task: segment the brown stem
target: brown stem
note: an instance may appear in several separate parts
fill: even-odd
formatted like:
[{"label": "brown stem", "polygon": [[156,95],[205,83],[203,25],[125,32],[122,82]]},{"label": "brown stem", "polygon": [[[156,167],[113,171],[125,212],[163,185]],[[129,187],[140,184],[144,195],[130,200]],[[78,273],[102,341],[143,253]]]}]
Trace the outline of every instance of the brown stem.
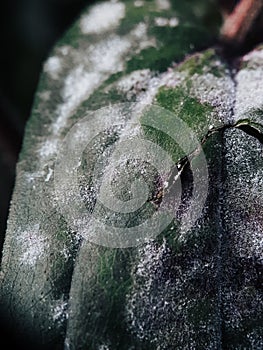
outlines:
[{"label": "brown stem", "polygon": [[263,0],[241,0],[236,6],[233,11],[229,15],[224,13],[225,20],[221,29],[221,36],[222,40],[228,43],[234,43],[238,45],[242,43],[245,40],[246,36],[253,26],[254,23],[263,8]]}]

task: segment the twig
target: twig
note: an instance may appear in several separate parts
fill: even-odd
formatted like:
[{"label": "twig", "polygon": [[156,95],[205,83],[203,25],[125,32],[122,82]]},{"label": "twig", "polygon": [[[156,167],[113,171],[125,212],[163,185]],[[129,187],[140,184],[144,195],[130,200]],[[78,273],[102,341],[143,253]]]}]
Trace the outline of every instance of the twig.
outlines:
[{"label": "twig", "polygon": [[232,43],[236,45],[240,45],[245,39],[248,33],[252,28],[258,16],[263,9],[263,0],[241,0],[235,7],[233,11],[230,14],[225,11],[223,13],[224,21],[223,25],[221,29],[221,37],[224,42],[228,43]]}]

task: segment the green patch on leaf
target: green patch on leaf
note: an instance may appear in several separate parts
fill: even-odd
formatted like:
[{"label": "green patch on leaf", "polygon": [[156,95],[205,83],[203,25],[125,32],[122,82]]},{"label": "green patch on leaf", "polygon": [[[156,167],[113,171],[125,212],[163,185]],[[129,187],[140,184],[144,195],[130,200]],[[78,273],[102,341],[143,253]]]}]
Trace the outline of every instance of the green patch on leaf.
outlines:
[{"label": "green patch on leaf", "polygon": [[82,107],[87,109],[94,110],[116,103],[126,102],[127,100],[125,95],[120,93],[116,88],[107,89],[99,88],[99,89],[94,91],[94,92],[88,99],[88,100],[83,103]]},{"label": "green patch on leaf", "polygon": [[79,46],[80,41],[83,36],[83,34],[82,34],[79,26],[79,22],[76,22],[64,35],[60,40],[57,45],[58,47],[60,46],[69,45],[74,48],[78,48]]},{"label": "green patch on leaf", "polygon": [[100,247],[100,262],[98,266],[96,286],[97,296],[100,307],[100,313],[93,316],[94,334],[94,338],[90,340],[94,342],[94,346],[97,342],[105,342],[110,341],[113,348],[119,349],[124,348],[131,342],[130,335],[127,331],[127,327],[124,321],[125,317],[125,313],[126,297],[132,286],[132,281],[130,273],[132,259],[132,250],[111,249]]},{"label": "green patch on leaf", "polygon": [[187,91],[184,88],[180,87],[173,88],[161,87],[156,97],[157,103],[162,107],[171,111],[175,113],[177,117],[187,124],[187,126],[195,132],[200,141],[206,133],[208,129],[209,125],[209,117],[213,111],[213,107],[207,104],[202,104],[195,98],[189,96]]},{"label": "green patch on leaf", "polygon": [[209,45],[211,38],[202,28],[179,25],[178,27],[172,28],[167,26],[165,27],[154,27],[149,31],[149,35],[156,38],[157,42],[157,47],[151,47],[141,51],[138,55],[135,56],[128,61],[126,70],[128,73],[138,69],[143,69],[148,68],[154,71],[164,72],[173,62],[178,62],[186,57],[186,55],[198,49],[202,49]]},{"label": "green patch on leaf", "polygon": [[181,71],[187,71],[190,76],[193,76],[194,74],[198,74],[200,75],[206,73],[210,73],[219,78],[224,76],[225,74],[225,67],[220,64],[219,66],[217,56],[213,49],[209,49],[199,54],[200,53],[193,55],[194,56],[188,58],[188,59],[178,66],[178,70]]},{"label": "green patch on leaf", "polygon": [[83,102],[78,108],[78,112],[72,117],[77,120],[84,115],[85,111],[90,110],[94,110],[116,103],[127,102],[127,98],[125,94],[120,93],[120,91],[114,86],[109,86],[115,83],[123,74],[123,72],[119,72],[112,75],[103,83],[90,95],[88,99]]},{"label": "green patch on leaf", "polygon": [[132,29],[134,29],[135,26],[140,23],[146,23],[148,22],[150,18],[154,18],[156,15],[156,6],[154,2],[153,1],[149,1],[145,2],[143,6],[139,7],[134,6],[134,1],[126,1],[125,6],[126,4],[126,14],[124,18],[122,20],[117,30],[117,34],[121,35],[125,35],[129,34]]}]

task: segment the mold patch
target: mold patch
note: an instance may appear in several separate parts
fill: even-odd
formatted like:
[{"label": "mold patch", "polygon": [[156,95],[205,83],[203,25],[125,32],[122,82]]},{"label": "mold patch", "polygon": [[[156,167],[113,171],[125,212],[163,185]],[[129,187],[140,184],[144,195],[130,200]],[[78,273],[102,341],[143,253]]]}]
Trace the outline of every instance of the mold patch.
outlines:
[{"label": "mold patch", "polygon": [[17,243],[19,246],[21,251],[21,255],[20,259],[21,263],[27,266],[34,267],[37,262],[44,254],[48,247],[48,241],[45,236],[42,235],[39,224],[32,225],[34,226],[29,227],[18,234],[17,239]]},{"label": "mold patch", "polygon": [[83,34],[100,34],[116,28],[120,22],[120,21],[125,15],[125,4],[118,2],[103,2],[103,3],[93,6],[88,14],[83,16],[80,21],[80,27]]}]

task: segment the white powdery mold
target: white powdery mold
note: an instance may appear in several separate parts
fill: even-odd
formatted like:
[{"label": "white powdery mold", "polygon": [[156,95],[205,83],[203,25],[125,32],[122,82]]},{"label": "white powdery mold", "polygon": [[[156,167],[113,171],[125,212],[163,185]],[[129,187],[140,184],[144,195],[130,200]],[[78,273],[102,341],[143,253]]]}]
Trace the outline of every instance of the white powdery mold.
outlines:
[{"label": "white powdery mold", "polygon": [[103,344],[99,346],[98,349],[99,350],[110,350],[109,346],[105,344]]},{"label": "white powdery mold", "polygon": [[175,72],[172,68],[168,68],[168,71],[153,77],[148,80],[147,87],[146,91],[145,91],[137,95],[138,108],[140,108],[139,104],[140,105],[142,106],[149,105],[155,102],[155,98],[157,94],[159,89],[163,86],[165,86],[174,87],[179,85],[184,81],[186,74],[185,72],[179,72],[181,73]]},{"label": "white powdery mold", "polygon": [[[117,144],[117,145],[122,143],[120,142],[125,142],[130,139],[131,140],[133,139],[136,145],[136,141],[138,137],[143,137],[143,133],[142,130],[141,125],[138,124],[137,113],[138,110],[140,111],[141,110],[134,109],[133,113],[132,111],[131,113],[131,117],[129,121],[125,127],[122,130],[120,134],[118,143]],[[125,154],[121,154],[118,165],[127,166],[127,157]]]},{"label": "white powdery mold", "polygon": [[262,180],[263,176],[262,165],[262,145],[252,137],[239,130],[229,130],[226,134],[225,143],[227,151],[225,158],[225,162],[226,170],[229,175],[227,179],[225,190],[226,194],[226,200],[225,207],[229,209],[225,214],[225,224],[229,237],[231,237],[233,246],[233,253],[236,257],[257,259],[262,262],[263,254],[263,226],[261,218],[262,208],[263,202],[262,198],[263,184]]},{"label": "white powdery mold", "polygon": [[[247,117],[247,113],[251,112],[252,110],[259,109],[263,107],[263,84],[262,86],[263,78],[263,66],[253,69],[242,69],[237,73],[236,78],[237,89],[236,87],[236,101],[235,108],[234,112],[236,120]],[[253,117],[253,115],[250,116]]]},{"label": "white powdery mold", "polygon": [[65,80],[64,87],[62,91],[62,97],[65,102],[59,105],[56,112],[58,116],[57,120],[52,125],[54,135],[59,135],[61,131],[66,126],[68,118],[79,104],[93,92],[95,88],[99,86],[102,78],[100,74],[96,72],[92,72],[86,71],[84,66],[80,65],[71,71]]},{"label": "white powdery mold", "polygon": [[70,74],[66,77],[62,94],[63,100],[68,102],[69,109],[71,106],[76,104],[76,100],[81,100],[86,94],[92,90],[97,81],[99,83],[99,75],[95,72],[88,72],[82,64],[71,71]]},{"label": "white powdery mold", "polygon": [[[191,285],[195,275],[204,274],[208,271],[211,266],[206,266],[205,271],[201,261],[193,261],[187,268],[177,265],[172,262],[173,253],[164,240],[162,244],[158,246],[155,242],[150,242],[139,249],[139,261],[133,270],[133,288],[128,296],[127,294],[126,321],[130,330],[137,338],[146,340],[151,342],[154,349],[157,340],[159,345],[158,349],[162,350],[172,348],[172,345],[185,343],[191,348],[196,348],[196,343],[195,336],[196,330],[188,319],[188,311],[192,309],[198,303],[200,291],[196,290],[196,298],[187,296],[187,290]],[[205,323],[203,328],[211,327],[208,333],[216,334],[211,319],[211,323]],[[205,348],[210,349],[216,348],[214,341],[215,337],[211,336],[211,346]]]},{"label": "white powdery mold", "polygon": [[131,31],[130,36],[131,40],[133,41],[135,40],[138,44],[138,48],[135,48],[135,52],[139,53],[142,50],[151,47],[156,47],[156,39],[153,35],[153,37],[148,37],[147,30],[148,28],[146,23],[142,22],[141,22]]},{"label": "white powdery mold", "polygon": [[70,51],[71,53],[72,47],[68,45],[64,45],[58,48],[58,52],[59,52],[64,56],[65,56],[69,55]]},{"label": "white powdery mold", "polygon": [[57,120],[52,124],[53,134],[59,135],[67,123],[68,119],[79,105],[92,94],[95,89],[112,74],[122,69],[124,64],[124,57],[131,47],[131,40],[125,37],[123,38],[113,35],[93,46],[89,47],[86,54],[87,60],[86,64],[81,64],[71,70],[65,80],[62,95],[64,102],[57,107],[56,114],[58,115]]},{"label": "white powdery mold", "polygon": [[60,73],[62,69],[62,65],[61,60],[60,58],[56,56],[51,56],[53,57],[49,57],[47,61],[45,62],[44,67],[44,72],[46,72],[53,80],[58,79]]},{"label": "white powdery mold", "polygon": [[116,85],[118,90],[124,93],[127,93],[132,90],[137,90],[139,91],[146,88],[148,85],[149,79],[151,78],[152,74],[150,70],[148,69],[142,69],[144,70],[140,70],[134,71],[128,75],[123,77],[117,81]]},{"label": "white powdery mold", "polygon": [[156,3],[158,10],[169,10],[171,8],[171,4],[169,0],[156,0]]},{"label": "white powdery mold", "polygon": [[24,265],[32,267],[36,264],[38,260],[44,256],[44,254],[48,247],[48,242],[46,237],[45,237],[40,229],[40,225],[36,223],[35,225],[29,226],[26,230],[22,230],[22,232],[18,232],[17,239],[17,243],[21,251],[20,262]]},{"label": "white powdery mold", "polygon": [[170,17],[169,24],[170,27],[174,27],[178,26],[179,22],[179,19],[176,17],[172,17],[171,19]]},{"label": "white powdery mold", "polygon": [[144,1],[140,0],[135,0],[134,3],[135,8],[136,7],[140,7],[144,6]]},{"label": "white powdery mold", "polygon": [[26,181],[29,183],[33,183],[38,179],[42,179],[45,174],[45,172],[43,171],[38,171],[34,172],[25,172],[24,176],[25,176]]},{"label": "white powdery mold", "polygon": [[[243,258],[250,258],[254,259],[255,258],[259,261],[263,262],[263,226],[258,223],[253,222],[249,222],[244,225],[244,223],[238,227],[236,234],[235,250],[234,251],[237,256]],[[243,234],[244,231],[246,231],[246,235]]]},{"label": "white powdery mold", "polygon": [[48,172],[45,178],[45,182],[49,182],[49,181],[51,178],[53,174],[53,169],[49,167],[48,170]]},{"label": "white powdery mold", "polygon": [[88,14],[86,14],[81,18],[80,23],[80,27],[83,34],[100,34],[112,30],[117,27],[121,20],[125,15],[125,4],[120,2],[104,2],[99,4],[92,7]]},{"label": "white powdery mold", "polygon": [[51,138],[42,143],[38,151],[39,154],[41,159],[44,160],[54,157],[56,154],[58,150],[59,139],[55,138]]},{"label": "white powdery mold", "polygon": [[51,95],[51,91],[42,91],[44,92],[39,92],[38,95],[40,99],[44,102],[46,102],[50,99]]},{"label": "white powdery mold", "polygon": [[262,334],[260,334],[260,331],[254,330],[253,331],[247,334],[247,338],[249,342],[249,348],[252,349],[258,349],[258,350],[262,349],[263,340],[262,339]]},{"label": "white powdery mold", "polygon": [[[94,71],[102,73],[112,74],[123,69],[126,59],[126,55],[129,54],[131,49],[139,51],[146,47],[153,46],[153,41],[148,39],[147,30],[147,25],[144,23],[138,23],[133,29],[130,33],[125,36],[120,36],[113,34],[111,34],[106,38],[100,41],[96,44],[90,46],[87,50],[85,55],[87,68],[91,71],[94,72]],[[84,58],[81,56],[82,62]]]},{"label": "white powdery mold", "polygon": [[144,92],[143,92],[137,96],[138,108],[139,109],[145,106],[145,105],[149,105],[153,103],[154,103],[156,94],[157,94],[159,88],[164,84],[162,80],[163,75],[159,75],[161,76],[151,78],[149,81],[147,90]]},{"label": "white powdery mold", "polygon": [[52,311],[53,317],[53,321],[56,322],[61,322],[65,321],[68,317],[67,309],[68,307],[68,302],[66,301],[60,300],[57,305],[55,305]]},{"label": "white powdery mold", "polygon": [[[225,317],[224,322],[233,329],[237,328],[242,329],[242,323],[248,319],[255,317],[255,310],[258,310],[258,316],[262,310],[262,295],[260,291],[256,291],[252,292],[250,286],[244,287],[240,286],[237,290],[228,288],[224,291],[223,296],[224,315]],[[259,330],[256,329],[253,331],[255,338],[253,339],[257,342],[259,335],[262,343],[262,337]],[[252,347],[247,348],[250,349],[262,349],[262,347]],[[249,305],[249,307],[244,307],[244,305]],[[252,334],[248,333],[247,337]]]},{"label": "white powdery mold", "polygon": [[178,18],[174,17],[169,19],[164,17],[158,17],[156,18],[155,19],[155,25],[161,27],[167,26],[171,27],[175,27],[179,25],[179,21]]},{"label": "white powdery mold", "polygon": [[165,253],[167,253],[169,250],[166,244],[165,240],[164,240],[161,246],[159,247],[158,248],[154,241],[149,242],[141,248],[139,250],[141,257],[141,259],[137,266],[136,270],[136,274],[139,276],[143,277],[148,277],[150,273],[153,273],[156,269],[162,262],[162,259]]},{"label": "white powdery mold", "polygon": [[26,172],[24,173],[24,177],[27,183],[32,184],[33,184],[33,188],[35,189],[35,185],[36,181],[42,181],[49,182],[52,177],[53,173],[53,168],[48,166],[49,167],[45,167],[44,165],[44,170],[40,170],[33,172]]},{"label": "white powdery mold", "polygon": [[[122,37],[112,34],[107,38],[98,42],[97,44],[91,45],[86,49],[86,53],[81,53],[81,57],[85,57],[83,63],[71,70],[65,80],[61,95],[64,101],[64,102],[59,105],[55,113],[58,117],[52,125],[52,134],[58,136],[65,127],[69,118],[79,105],[93,93],[95,89],[99,87],[110,75],[122,70],[124,67],[126,56],[132,48],[141,50],[143,48],[154,45],[147,36],[147,28],[145,24],[139,24],[126,36]],[[77,54],[74,61],[78,61],[78,56]]]},{"label": "white powdery mold", "polygon": [[63,256],[66,261],[70,259],[72,255],[70,249],[68,247],[64,247],[61,251],[61,255]]},{"label": "white powdery mold", "polygon": [[131,40],[125,37],[121,37],[116,35],[112,35],[107,39],[100,42],[95,46],[91,47],[90,54],[90,61],[93,69],[100,71],[102,73],[113,73],[123,69],[124,59],[123,55],[131,48],[132,44]]},{"label": "white powdery mold", "polygon": [[231,111],[233,107],[234,103],[235,93],[235,85],[230,76],[217,77],[210,73],[199,75],[196,74],[192,77],[191,82],[192,86],[190,91],[191,95],[197,98],[202,104],[206,103],[214,107],[220,121],[226,122],[230,120],[231,116]]},{"label": "white powdery mold", "polygon": [[257,50],[254,50],[245,55],[242,59],[242,60],[246,62],[248,61],[252,61],[262,63],[263,61],[263,49],[259,50],[255,49]]},{"label": "white powdery mold", "polygon": [[182,84],[188,76],[188,73],[184,71],[180,72],[177,71],[170,67],[169,67],[167,71],[164,75],[162,81],[163,79],[163,83],[166,87],[173,88],[174,88]]},{"label": "white powdery mold", "polygon": [[[133,289],[127,299],[129,301],[126,308],[127,318],[132,330],[136,332],[138,338],[144,338],[144,323],[138,320],[138,316],[136,310],[138,303],[138,298],[144,304],[150,298],[151,290],[156,280],[158,273],[162,274],[163,257],[164,259],[165,254],[169,251],[167,247],[165,242],[158,248],[154,241],[150,241],[139,249],[139,261],[133,272],[134,284]],[[151,306],[155,312],[156,306],[151,305]],[[143,284],[141,283],[143,280]]]}]

